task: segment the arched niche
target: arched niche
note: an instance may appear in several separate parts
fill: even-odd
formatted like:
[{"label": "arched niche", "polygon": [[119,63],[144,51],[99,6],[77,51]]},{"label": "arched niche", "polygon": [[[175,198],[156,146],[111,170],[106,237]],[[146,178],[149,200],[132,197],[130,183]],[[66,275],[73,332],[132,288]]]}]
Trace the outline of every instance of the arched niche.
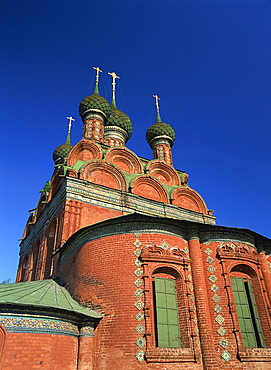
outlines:
[{"label": "arched niche", "polygon": [[105,161],[91,161],[86,164],[82,169],[80,175],[80,179],[88,181],[92,183],[105,186],[109,188],[125,191],[129,189],[126,180],[124,176],[119,169],[110,164]]},{"label": "arched niche", "polygon": [[110,149],[109,149],[106,155],[106,159],[114,165],[116,166],[123,171],[134,174],[137,173],[142,173],[144,172],[142,163],[140,161],[138,157],[130,150],[125,147],[114,147]]},{"label": "arched niche", "polygon": [[37,206],[35,217],[35,221],[37,220],[45,207],[45,206],[47,202],[47,197],[46,193],[43,193],[41,196]]},{"label": "arched niche", "polygon": [[166,185],[181,185],[179,177],[176,171],[173,167],[162,161],[156,160],[152,161],[148,164],[147,169],[152,176],[153,176]]},{"label": "arched niche", "polygon": [[32,226],[34,222],[35,216],[35,212],[31,212],[26,224],[25,231],[24,229],[23,239],[29,234]]},{"label": "arched niche", "polygon": [[53,174],[51,181],[51,187],[49,193],[47,202],[49,202],[54,195],[57,191],[59,187],[61,182],[62,182],[64,175],[64,169],[63,167],[60,167],[56,168]]},{"label": "arched niche", "polygon": [[91,141],[83,139],[81,139],[72,149],[69,154],[67,160],[67,166],[73,166],[79,160],[86,162],[93,159],[102,159],[103,155],[103,153],[99,145]]},{"label": "arched niche", "polygon": [[52,275],[52,260],[53,252],[55,251],[57,236],[57,224],[58,224],[56,219],[54,219],[50,224],[47,230],[46,245],[46,255],[45,268],[44,275],[45,279],[50,278]]},{"label": "arched niche", "polygon": [[189,188],[185,187],[182,187],[175,189],[172,195],[172,204],[178,206],[182,208],[201,213],[206,214],[208,214],[208,211],[205,202],[197,192]]},{"label": "arched niche", "polygon": [[133,181],[132,186],[132,193],[148,199],[151,199],[156,201],[165,203],[169,203],[169,200],[168,195],[166,191],[159,181],[152,177],[148,175],[149,176],[142,176],[138,177]]}]

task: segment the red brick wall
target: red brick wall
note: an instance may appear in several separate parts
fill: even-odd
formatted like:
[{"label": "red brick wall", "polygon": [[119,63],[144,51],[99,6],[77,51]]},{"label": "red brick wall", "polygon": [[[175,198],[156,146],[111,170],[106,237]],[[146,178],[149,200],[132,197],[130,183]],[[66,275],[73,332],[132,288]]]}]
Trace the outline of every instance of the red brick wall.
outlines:
[{"label": "red brick wall", "polygon": [[61,335],[38,334],[26,333],[8,333],[3,353],[3,358],[1,364],[1,370],[12,370],[16,369],[20,370],[39,369],[39,368],[51,370],[63,369],[68,370],[75,370],[76,366],[78,349],[78,338]]}]

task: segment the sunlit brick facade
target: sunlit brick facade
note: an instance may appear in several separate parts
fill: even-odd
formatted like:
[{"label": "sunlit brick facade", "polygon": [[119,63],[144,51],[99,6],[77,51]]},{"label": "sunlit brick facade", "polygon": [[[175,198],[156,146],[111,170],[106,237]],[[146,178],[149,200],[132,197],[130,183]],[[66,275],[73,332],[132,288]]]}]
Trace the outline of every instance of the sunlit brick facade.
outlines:
[{"label": "sunlit brick facade", "polygon": [[116,108],[114,99],[111,107],[99,94],[97,84],[95,93],[82,101],[79,110],[83,123],[83,138],[72,147],[68,134],[67,142],[54,152],[55,168],[51,181],[44,188],[36,209],[30,214],[20,247],[20,260],[15,287],[32,287],[31,282],[54,279],[75,301],[92,310],[93,314],[81,313],[78,307],[74,317],[60,304],[53,306],[50,317],[50,304],[45,306],[29,297],[24,303],[20,295],[16,302],[0,299],[0,352],[2,369],[92,369],[96,370],[133,369],[271,369],[271,274],[268,260],[271,249],[271,240],[249,230],[216,225],[212,210],[208,210],[202,197],[188,185],[188,176],[185,172],[176,170],[173,166],[171,149],[176,135],[169,125],[162,123],[158,109],[156,123],[148,129],[147,138],[153,152],[153,160],[143,159],[127,148],[126,143],[132,132],[131,120]]}]

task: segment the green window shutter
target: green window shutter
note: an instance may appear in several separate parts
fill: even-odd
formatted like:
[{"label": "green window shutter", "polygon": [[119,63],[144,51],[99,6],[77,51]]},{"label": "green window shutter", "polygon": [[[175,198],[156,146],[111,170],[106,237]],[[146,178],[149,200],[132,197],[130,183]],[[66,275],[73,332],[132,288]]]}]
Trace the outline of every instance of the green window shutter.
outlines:
[{"label": "green window shutter", "polygon": [[177,299],[176,290],[176,284],[174,279],[157,278],[155,277],[154,281],[155,289],[156,313],[157,335],[158,347],[163,347],[176,348],[181,347],[180,333],[179,320]]},{"label": "green window shutter", "polygon": [[249,294],[250,299],[253,312],[255,320],[255,324],[257,329],[258,338],[261,347],[266,347],[263,333],[261,325],[258,311],[252,286],[250,279],[247,279],[248,292]]},{"label": "green window shutter", "polygon": [[252,288],[250,282],[248,278],[249,283],[245,283],[244,278],[231,277],[232,286],[235,302],[239,323],[244,347],[249,348],[255,348],[262,347],[264,343],[261,327],[255,300]]}]

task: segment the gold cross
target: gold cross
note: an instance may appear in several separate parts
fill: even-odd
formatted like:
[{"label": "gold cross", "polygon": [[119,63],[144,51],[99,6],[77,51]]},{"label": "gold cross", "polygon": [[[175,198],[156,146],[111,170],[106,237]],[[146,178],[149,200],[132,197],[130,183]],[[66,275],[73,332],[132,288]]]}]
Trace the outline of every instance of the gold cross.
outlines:
[{"label": "gold cross", "polygon": [[73,121],[75,121],[75,118],[74,120],[71,116],[66,118],[70,120],[69,121],[68,132],[70,133],[72,122]]},{"label": "gold cross", "polygon": [[156,100],[156,106],[158,113],[159,111],[159,107],[158,100],[160,100],[160,99],[157,95],[153,95],[153,96]]},{"label": "gold cross", "polygon": [[93,67],[93,69],[95,69],[97,71],[96,76],[96,82],[100,81],[99,80],[99,72],[103,72],[102,69],[101,71],[99,67]]},{"label": "gold cross", "polygon": [[117,73],[114,72],[110,73],[108,71],[108,74],[112,76],[113,80],[112,84],[113,88],[113,99],[115,99],[115,94],[116,78],[120,78],[119,79],[121,78],[115,74]]}]

